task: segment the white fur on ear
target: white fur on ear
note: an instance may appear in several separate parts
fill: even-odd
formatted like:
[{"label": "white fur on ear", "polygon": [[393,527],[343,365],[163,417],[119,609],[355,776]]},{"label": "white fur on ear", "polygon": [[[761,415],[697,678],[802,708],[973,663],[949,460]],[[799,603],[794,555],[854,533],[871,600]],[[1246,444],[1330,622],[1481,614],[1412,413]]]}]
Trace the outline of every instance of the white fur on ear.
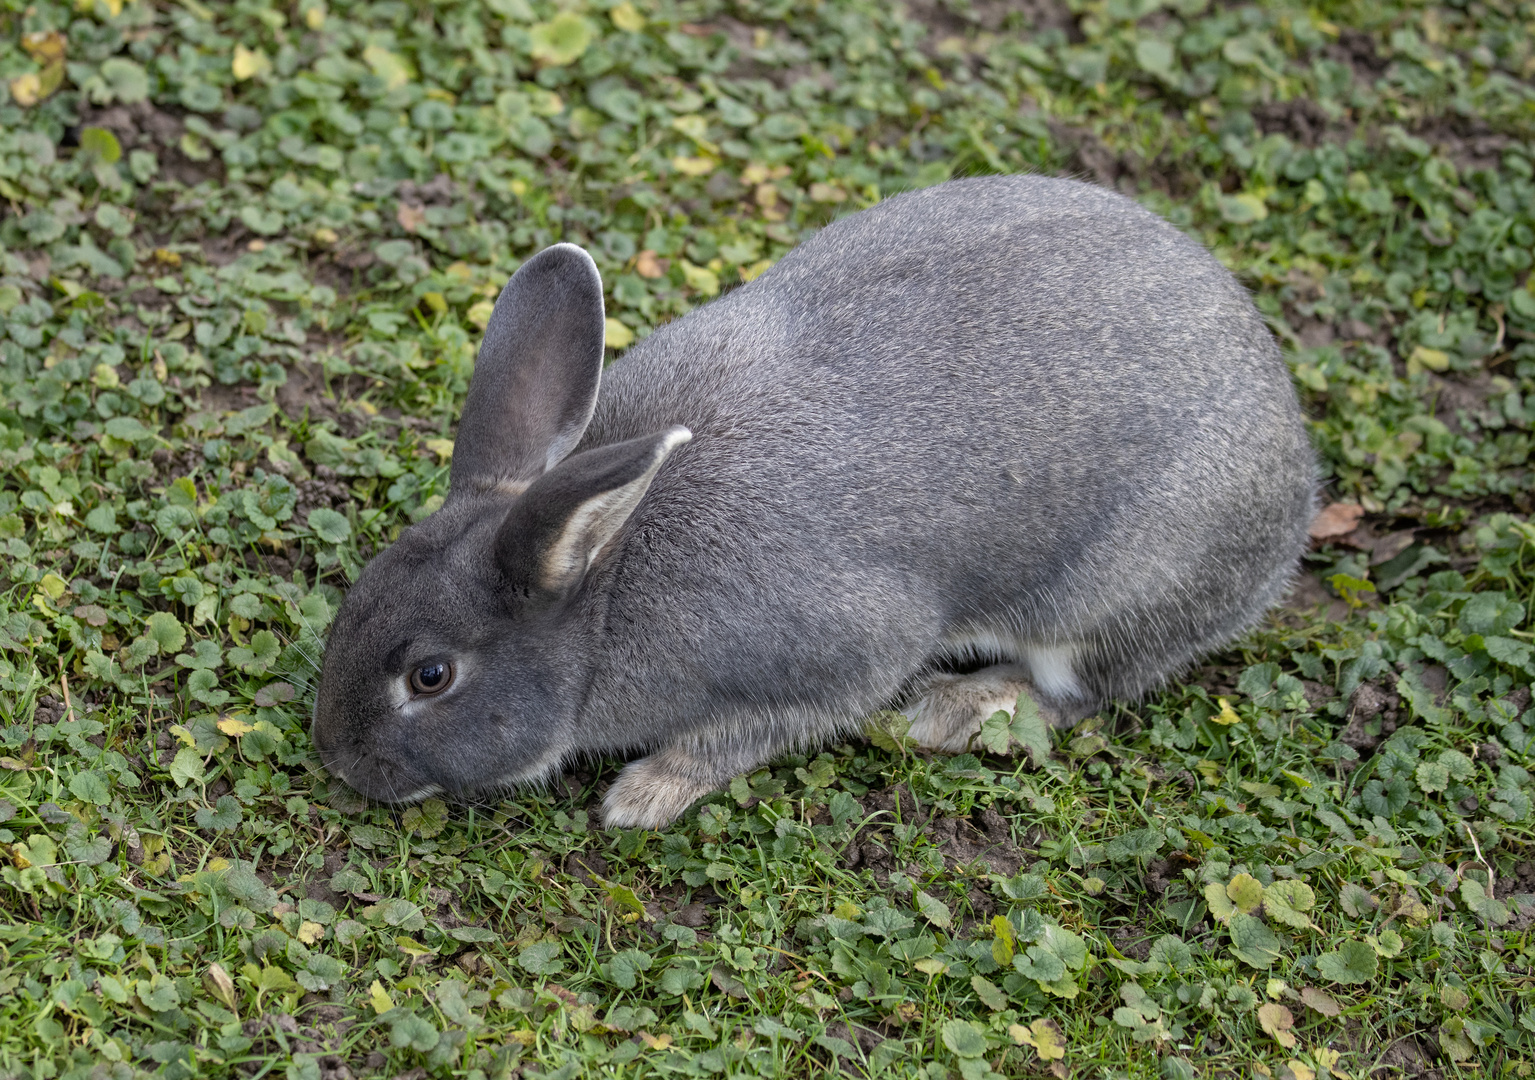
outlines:
[{"label": "white fur on ear", "polygon": [[614,537],[642,499],[658,470],[673,450],[691,440],[692,432],[686,427],[676,426],[667,430],[657,442],[650,463],[643,473],[628,483],[596,495],[582,502],[568,518],[557,536],[545,551],[540,564],[540,584],[549,589],[557,589],[583,576],[602,550]]}]

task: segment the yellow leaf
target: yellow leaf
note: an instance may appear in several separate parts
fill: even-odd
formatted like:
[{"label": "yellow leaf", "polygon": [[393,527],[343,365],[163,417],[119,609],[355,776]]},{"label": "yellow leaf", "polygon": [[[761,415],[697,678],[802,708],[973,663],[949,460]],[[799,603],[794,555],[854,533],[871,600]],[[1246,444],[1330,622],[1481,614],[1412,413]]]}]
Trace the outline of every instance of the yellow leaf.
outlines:
[{"label": "yellow leaf", "polygon": [[429,291],[422,296],[423,303],[435,314],[441,314],[447,311],[448,305],[445,297],[441,292]]},{"label": "yellow leaf", "polygon": [[401,936],[395,937],[395,945],[415,961],[424,957],[436,955],[435,951],[429,947],[407,936]]},{"label": "yellow leaf", "polygon": [[441,460],[446,461],[450,460],[453,454],[454,446],[453,440],[442,438],[424,440],[423,445]]},{"label": "yellow leaf", "polygon": [[645,1031],[640,1031],[638,1036],[645,1045],[651,1050],[665,1050],[672,1044],[672,1035],[665,1033],[659,1036],[655,1036]]},{"label": "yellow leaf", "polygon": [[1209,906],[1212,917],[1221,922],[1226,922],[1237,912],[1237,908],[1228,895],[1226,889],[1217,882],[1211,882],[1204,887],[1203,894]]},{"label": "yellow leaf", "polygon": [[1212,721],[1227,726],[1234,725],[1241,722],[1241,718],[1225,697],[1216,698],[1221,707],[1219,713],[1212,717]]},{"label": "yellow leaf", "polygon": [[467,312],[467,317],[471,324],[482,330],[487,326],[494,311],[494,302],[489,300],[482,300],[471,306]]},{"label": "yellow leaf", "polygon": [[607,347],[619,350],[626,348],[634,341],[635,335],[633,331],[618,319],[608,316],[605,321],[605,341]]},{"label": "yellow leaf", "polygon": [[316,243],[326,246],[334,245],[339,239],[339,234],[333,229],[323,226],[315,230],[313,238]]},{"label": "yellow leaf", "polygon": [[304,11],[304,20],[306,25],[310,30],[317,31],[323,27],[327,16],[326,10],[319,6],[313,6]]},{"label": "yellow leaf", "polygon": [[35,73],[26,73],[10,80],[9,87],[10,94],[13,100],[23,107],[32,107],[42,98],[40,77]]},{"label": "yellow leaf", "polygon": [[744,266],[739,269],[740,276],[744,282],[752,282],[775,263],[773,259],[763,259],[748,266]]},{"label": "yellow leaf", "polygon": [[1240,913],[1250,913],[1262,903],[1264,890],[1262,885],[1256,878],[1244,873],[1236,875],[1226,886],[1226,894]]},{"label": "yellow leaf", "polygon": [[847,200],[848,194],[845,189],[839,186],[823,182],[815,182],[810,185],[809,192],[810,197],[813,201],[825,203],[840,203]]},{"label": "yellow leaf", "polygon": [[713,171],[718,163],[715,159],[704,156],[687,156],[679,155],[671,159],[671,163],[674,168],[685,175],[693,177],[699,177],[707,175]]},{"label": "yellow leaf", "polygon": [[394,1003],[379,981],[375,980],[369,988],[369,1003],[376,1014],[382,1014],[394,1008]]},{"label": "yellow leaf", "polygon": [[1257,1014],[1260,1025],[1279,1045],[1287,1049],[1295,1048],[1298,1040],[1291,1030],[1294,1025],[1293,1014],[1285,1007],[1276,1003],[1271,1002],[1258,1007]]},{"label": "yellow leaf", "polygon": [[720,287],[718,276],[712,271],[706,268],[697,266],[683,258],[679,262],[687,285],[706,297],[712,297],[718,294]]},{"label": "yellow leaf", "polygon": [[64,59],[67,45],[67,40],[63,34],[56,30],[42,32],[33,32],[22,35],[21,45],[31,58],[40,64],[56,63]]},{"label": "yellow leaf", "polygon": [[320,923],[309,921],[303,921],[300,926],[296,936],[304,945],[312,945],[324,938],[326,930]]},{"label": "yellow leaf", "polygon": [[932,975],[941,974],[949,970],[948,964],[935,957],[928,957],[917,961],[914,966],[925,974]]},{"label": "yellow leaf", "polygon": [[216,857],[207,863],[206,870],[213,872],[218,872],[229,869],[231,863],[227,859],[220,857]]},{"label": "yellow leaf", "polygon": [[393,90],[408,83],[412,76],[412,71],[404,59],[388,50],[376,45],[371,45],[363,50],[362,58],[376,76],[382,80],[388,90]]},{"label": "yellow leaf", "polygon": [[1292,1059],[1286,1063],[1287,1067],[1296,1080],[1315,1080],[1316,1075],[1315,1070],[1301,1061]]},{"label": "yellow leaf", "polygon": [[250,50],[236,43],[231,64],[232,72],[237,80],[247,80],[270,70],[272,64],[262,49]]},{"label": "yellow leaf", "polygon": [[565,107],[563,100],[559,94],[539,88],[527,89],[531,110],[537,115],[547,117],[555,116],[563,112]]},{"label": "yellow leaf", "polygon": [[190,731],[182,725],[178,724],[170,726],[167,731],[185,746],[195,748],[196,744],[196,740]]},{"label": "yellow leaf", "polygon": [[1409,374],[1417,374],[1426,369],[1438,372],[1442,372],[1448,369],[1450,357],[1447,353],[1441,350],[1418,345],[1414,349],[1408,360],[1407,366]]},{"label": "yellow leaf", "polygon": [[697,142],[705,141],[707,130],[707,120],[699,114],[686,114],[674,118],[671,122],[671,127],[680,133]]},{"label": "yellow leaf", "polygon": [[235,717],[227,717],[218,721],[217,726],[218,730],[224,734],[233,737],[240,737],[250,733],[255,730],[253,726]]},{"label": "yellow leaf", "polygon": [[1017,1024],[1010,1025],[1008,1032],[1010,1038],[1018,1045],[1028,1045],[1034,1048],[1041,1061],[1060,1060],[1065,1057],[1066,1039],[1060,1028],[1053,1020],[1041,1019],[1028,1026]]},{"label": "yellow leaf", "polygon": [[67,584],[58,574],[50,572],[44,575],[39,582],[40,587],[48,595],[49,599],[56,602],[68,588]]},{"label": "yellow leaf", "polygon": [[559,14],[549,21],[535,24],[528,29],[532,45],[530,52],[534,59],[551,66],[563,66],[573,62],[585,53],[593,38],[593,27],[586,19],[576,13],[567,11]]},{"label": "yellow leaf", "polygon": [[610,17],[615,26],[622,30],[630,32],[639,32],[646,26],[646,18],[637,10],[633,4],[625,0],[610,11]]},{"label": "yellow leaf", "polygon": [[991,920],[994,937],[991,953],[994,961],[1004,969],[1010,968],[1016,949],[1016,936],[1010,920],[1005,916],[998,915]]},{"label": "yellow leaf", "polygon": [[1320,1066],[1328,1071],[1332,1076],[1340,1077],[1344,1080],[1349,1080],[1348,1075],[1345,1071],[1339,1068],[1337,1064],[1341,1057],[1340,1051],[1327,1047],[1318,1047],[1312,1051],[1312,1055]]}]

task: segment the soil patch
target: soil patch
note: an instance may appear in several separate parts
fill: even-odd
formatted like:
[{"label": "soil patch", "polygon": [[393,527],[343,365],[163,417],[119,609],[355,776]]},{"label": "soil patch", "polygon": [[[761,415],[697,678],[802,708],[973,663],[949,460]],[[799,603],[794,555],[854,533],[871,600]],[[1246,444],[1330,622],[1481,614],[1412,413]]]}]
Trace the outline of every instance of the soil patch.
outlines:
[{"label": "soil patch", "polygon": [[195,160],[184,152],[186,130],[182,114],[145,101],[129,105],[117,105],[102,109],[87,109],[82,113],[79,128],[98,127],[108,130],[116,137],[125,154],[134,150],[147,150],[154,153],[159,161],[161,177],[192,187],[209,180],[223,181],[224,175],[223,159],[209,147],[204,148],[209,156],[204,160]]}]

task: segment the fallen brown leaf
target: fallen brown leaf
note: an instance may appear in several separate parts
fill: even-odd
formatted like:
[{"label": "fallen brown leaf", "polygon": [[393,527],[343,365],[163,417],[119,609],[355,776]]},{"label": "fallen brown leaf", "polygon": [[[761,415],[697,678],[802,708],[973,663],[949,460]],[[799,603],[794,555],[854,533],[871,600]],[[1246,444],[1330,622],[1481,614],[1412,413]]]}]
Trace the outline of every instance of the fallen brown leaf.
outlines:
[{"label": "fallen brown leaf", "polygon": [[669,260],[660,259],[655,251],[647,249],[641,251],[636,258],[635,270],[642,277],[649,279],[657,279],[665,275],[667,271]]},{"label": "fallen brown leaf", "polygon": [[1300,992],[1301,1001],[1309,1008],[1314,1011],[1330,1018],[1338,1016],[1342,1010],[1341,1006],[1331,995],[1320,989],[1312,987],[1305,987]]},{"label": "fallen brown leaf", "polygon": [[1309,527],[1309,535],[1314,539],[1322,540],[1342,536],[1352,532],[1357,525],[1364,512],[1362,506],[1352,503],[1338,502],[1326,507],[1318,514]]},{"label": "fallen brown leaf", "polygon": [[423,206],[400,202],[397,211],[396,218],[401,227],[408,232],[415,233],[426,221],[426,213]]}]

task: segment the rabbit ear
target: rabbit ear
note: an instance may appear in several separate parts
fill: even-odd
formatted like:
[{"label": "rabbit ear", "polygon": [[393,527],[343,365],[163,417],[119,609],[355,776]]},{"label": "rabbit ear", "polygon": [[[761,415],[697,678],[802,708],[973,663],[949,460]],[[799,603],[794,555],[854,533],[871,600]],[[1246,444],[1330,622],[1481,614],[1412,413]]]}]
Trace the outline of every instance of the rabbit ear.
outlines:
[{"label": "rabbit ear", "polygon": [[586,451],[563,462],[533,483],[508,511],[496,538],[496,560],[511,590],[521,595],[560,595],[579,583],[604,547],[614,538],[648,489],[656,473],[673,450],[693,438],[687,427],[675,426],[657,434]]},{"label": "rabbit ear", "polygon": [[576,245],[561,243],[545,249],[526,262],[502,290],[486,329],[457,433],[449,483],[454,494],[506,485],[519,490],[561,461],[578,444],[592,416],[601,375],[604,345],[604,312],[601,277],[591,257]]}]

